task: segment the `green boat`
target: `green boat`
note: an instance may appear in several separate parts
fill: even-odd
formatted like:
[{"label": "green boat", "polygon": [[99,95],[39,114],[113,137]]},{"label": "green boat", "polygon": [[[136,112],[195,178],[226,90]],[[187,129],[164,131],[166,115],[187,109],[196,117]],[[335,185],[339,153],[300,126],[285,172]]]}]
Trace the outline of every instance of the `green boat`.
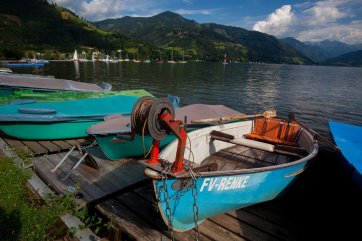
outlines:
[{"label": "green boat", "polygon": [[[131,133],[130,123],[131,121],[129,116],[112,116],[107,118],[102,122],[98,124],[90,126],[87,131],[88,134],[95,137],[99,146],[107,158],[111,160],[118,160],[127,157],[143,156],[142,155],[148,152],[152,145],[152,138],[149,136],[145,136],[144,139],[139,135],[135,134],[133,141],[124,140],[122,137],[125,133]],[[209,118],[218,118],[228,116],[238,116],[243,114],[237,111],[222,105],[194,104],[175,109],[176,119],[183,119],[187,116],[188,131],[203,127],[202,125],[193,125],[190,120]],[[161,141],[161,148],[164,147],[176,138],[172,135],[170,135]]]},{"label": "green boat", "polygon": [[115,91],[93,92],[66,91],[47,91],[49,92],[26,89],[21,90],[11,90],[11,94],[4,96],[0,96],[0,105],[15,104],[23,103],[40,102],[51,102],[71,100],[76,100],[92,98],[99,98],[115,96],[119,95],[134,96],[152,96],[150,93],[142,89],[130,90]]},{"label": "green boat", "polygon": [[105,116],[112,115],[130,115],[133,106],[140,97],[134,96],[119,95],[110,97],[54,102],[32,103],[28,104],[10,105],[0,106],[0,130],[8,135],[19,139],[28,140],[40,140],[78,138],[87,136],[87,128],[92,125],[102,122]]}]

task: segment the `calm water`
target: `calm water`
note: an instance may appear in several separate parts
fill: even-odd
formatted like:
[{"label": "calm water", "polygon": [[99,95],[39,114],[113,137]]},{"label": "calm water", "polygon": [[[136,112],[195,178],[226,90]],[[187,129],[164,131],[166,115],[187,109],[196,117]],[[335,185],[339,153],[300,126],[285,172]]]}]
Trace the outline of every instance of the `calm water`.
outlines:
[{"label": "calm water", "polygon": [[[279,115],[285,115],[290,111],[295,112],[298,118],[323,135],[329,138],[328,120],[333,120],[362,125],[362,68],[253,64],[229,64],[225,66],[220,63],[191,63],[182,65],[130,63],[109,64],[103,63],[88,63],[54,62],[46,66],[42,74],[61,78],[92,82],[106,81],[112,83],[115,89],[143,88],[158,96],[173,94],[181,97],[182,104],[200,103],[215,104],[222,104],[249,114],[262,112],[268,109],[275,108]],[[355,227],[362,211],[361,205],[362,199],[361,191],[353,185],[348,175],[340,169],[337,160],[338,155],[322,150],[318,157],[304,173],[298,177],[286,196],[281,201],[283,205],[283,213],[290,215],[302,240],[318,239],[323,240],[330,236],[333,240],[340,236],[342,240],[358,240],[360,227]],[[31,73],[31,70],[13,70],[17,72]]]},{"label": "calm water", "polygon": [[[42,75],[52,75],[58,78],[62,78],[96,83],[103,81],[112,83],[115,89],[126,89],[143,88],[157,96],[163,96],[170,94],[179,96],[183,105],[194,103],[217,104],[222,104],[248,114],[260,113],[268,109],[276,109],[279,116],[286,116],[288,112],[294,112],[299,119],[315,130],[328,137],[328,120],[334,120],[358,125],[362,125],[362,68],[314,66],[281,65],[273,64],[233,64],[223,65],[219,63],[199,62],[184,64],[174,64],[118,63],[94,63],[52,62],[44,68]],[[12,69],[16,72],[31,73],[30,69]]]}]

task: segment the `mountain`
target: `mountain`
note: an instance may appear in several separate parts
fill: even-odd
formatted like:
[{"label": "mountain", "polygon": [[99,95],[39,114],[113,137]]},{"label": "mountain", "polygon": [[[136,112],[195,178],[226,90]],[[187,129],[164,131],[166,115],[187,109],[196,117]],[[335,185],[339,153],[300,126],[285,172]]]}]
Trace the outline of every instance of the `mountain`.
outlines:
[{"label": "mountain", "polygon": [[117,19],[109,19],[93,23],[97,26],[104,30],[122,34],[134,39],[146,42],[167,50],[164,54],[169,57],[172,48],[177,59],[182,52],[186,52],[187,56],[194,58],[199,58],[207,60],[222,60],[225,53],[228,59],[236,60],[245,62],[250,61],[277,63],[308,64],[313,62],[311,60],[303,56],[297,51],[273,36],[254,31],[249,31],[242,28],[221,25],[212,23],[208,24],[200,24],[195,21],[184,18],[177,14],[168,11],[151,17],[125,17]]},{"label": "mountain", "polygon": [[99,29],[84,19],[79,17],[74,13],[67,9],[60,7],[55,4],[50,4],[44,0],[13,0],[9,1],[2,1],[0,9],[0,58],[21,57],[30,52],[33,54],[39,51],[45,53],[45,57],[51,58],[55,55],[61,55],[61,52],[72,52],[76,48],[82,47],[85,49],[90,49],[95,48],[99,49],[112,50],[127,46],[134,46],[140,43],[119,34],[109,33]]},{"label": "mountain", "polygon": [[325,41],[315,42],[304,42],[304,44],[311,46],[318,47],[322,49],[327,52],[330,57],[331,58],[351,52],[357,51],[362,49],[362,44],[355,44],[353,45],[344,43],[337,41],[327,40],[323,40]]},{"label": "mountain", "polygon": [[279,39],[283,42],[287,44],[315,62],[318,63],[326,60],[332,57],[332,55],[327,51],[318,46],[310,45],[306,44],[291,37],[286,37],[288,38]]},{"label": "mountain", "polygon": [[351,52],[334,58],[328,60],[322,63],[322,64],[327,65],[349,66],[351,66],[362,67],[362,50],[358,50],[358,51]]}]

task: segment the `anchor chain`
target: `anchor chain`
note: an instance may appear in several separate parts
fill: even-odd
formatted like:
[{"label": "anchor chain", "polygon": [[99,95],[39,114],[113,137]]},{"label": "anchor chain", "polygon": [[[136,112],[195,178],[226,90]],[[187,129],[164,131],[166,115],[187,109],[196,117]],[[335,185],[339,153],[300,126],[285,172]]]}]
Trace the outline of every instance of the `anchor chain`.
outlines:
[{"label": "anchor chain", "polygon": [[193,207],[194,221],[196,233],[195,238],[195,240],[199,241],[200,233],[198,225],[198,220],[199,208],[197,202],[197,197],[198,193],[197,182],[198,178],[193,171],[192,168],[189,168],[189,172],[192,179],[192,195],[194,200]]},{"label": "anchor chain", "polygon": [[169,196],[167,184],[167,176],[166,172],[167,172],[171,169],[172,165],[172,163],[165,168],[161,174],[161,176],[162,186],[160,186],[158,191],[159,195],[159,200],[160,204],[162,200],[161,198],[161,194],[162,188],[164,191],[164,200],[166,207],[166,217],[168,222],[167,229],[168,227],[168,232],[170,235],[171,240],[174,241],[174,236],[172,222],[172,214],[171,209],[169,205]]}]

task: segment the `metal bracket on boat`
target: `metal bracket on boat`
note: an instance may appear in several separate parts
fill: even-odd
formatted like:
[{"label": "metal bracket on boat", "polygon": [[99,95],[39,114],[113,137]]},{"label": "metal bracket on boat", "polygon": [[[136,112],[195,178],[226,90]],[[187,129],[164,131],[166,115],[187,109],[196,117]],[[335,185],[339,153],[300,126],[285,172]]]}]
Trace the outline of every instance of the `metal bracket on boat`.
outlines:
[{"label": "metal bracket on boat", "polygon": [[[78,145],[72,147],[68,152],[61,160],[51,171],[51,172],[55,172],[65,161],[76,148],[78,149],[78,150],[82,155],[80,159],[75,163],[71,169],[65,176],[65,177],[61,179],[63,181],[67,179],[71,175],[72,171],[76,169],[85,159],[87,164],[96,169],[99,170],[99,167],[96,161],[92,158],[90,157],[89,154],[87,151],[83,152],[83,150],[85,150],[96,145],[96,142],[94,142],[88,146],[82,147]],[[86,159],[88,156],[91,158]]]},{"label": "metal bracket on boat", "polygon": [[160,165],[159,156],[161,140],[167,137],[170,132],[176,136],[178,140],[178,144],[176,156],[176,159],[172,165],[170,173],[178,173],[184,171],[183,166],[183,161],[187,137],[186,130],[186,126],[181,120],[175,120],[175,111],[171,102],[166,98],[161,98],[157,100],[154,100],[150,97],[142,97],[135,104],[132,111],[131,120],[132,132],[141,135],[150,135],[153,139],[153,143],[149,160],[145,161],[148,166],[155,166]]}]

